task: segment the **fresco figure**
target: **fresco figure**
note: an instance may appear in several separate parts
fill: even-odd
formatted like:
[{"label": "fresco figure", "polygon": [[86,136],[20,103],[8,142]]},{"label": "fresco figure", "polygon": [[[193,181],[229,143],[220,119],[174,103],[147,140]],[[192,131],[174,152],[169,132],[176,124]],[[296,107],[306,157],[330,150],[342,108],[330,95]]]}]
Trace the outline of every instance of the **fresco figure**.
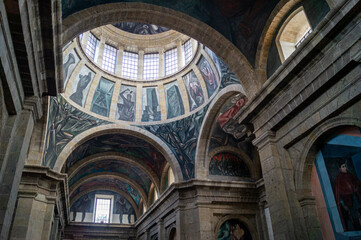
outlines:
[{"label": "fresco figure", "polygon": [[339,162],[339,172],[335,179],[334,186],[334,193],[337,206],[343,226],[346,231],[354,231],[361,230],[361,181],[354,175],[347,170],[347,165],[345,160]]},{"label": "fresco figure", "polygon": [[209,172],[211,175],[230,176],[241,177],[245,177],[249,178],[250,174],[248,166],[246,165],[242,159],[235,155],[230,153],[222,152],[223,153],[219,153],[212,157],[212,158],[209,165]]},{"label": "fresco figure", "polygon": [[144,122],[153,121],[157,121],[161,120],[161,118],[160,107],[156,90],[156,88],[147,88],[143,89],[143,104],[144,106],[142,116],[142,121]]},{"label": "fresco figure", "polygon": [[208,97],[211,97],[216,90],[218,86],[218,83],[215,75],[210,65],[204,57],[202,57],[198,65],[198,67],[205,81],[207,88],[208,93]]},{"label": "fresco figure", "polygon": [[91,211],[91,201],[88,197],[88,195],[85,195],[78,203],[74,208],[73,215],[73,220],[71,221],[75,221],[77,213],[78,212],[82,212],[82,218],[81,222],[83,222],[85,218],[86,214],[87,211]]},{"label": "fresco figure", "polygon": [[69,69],[72,64],[75,64],[75,58],[73,54],[71,53],[69,53],[67,61],[64,63],[63,64],[63,75],[64,83],[67,78]]},{"label": "fresco figure", "polygon": [[83,100],[83,92],[90,82],[91,80],[91,73],[90,71],[87,75],[83,75],[79,74],[79,80],[77,84],[76,90],[70,97],[70,99],[79,105],[82,106]]},{"label": "fresco figure", "polygon": [[167,117],[168,119],[176,117],[181,115],[184,114],[184,108],[182,100],[178,87],[176,85],[172,85],[167,91]]},{"label": "fresco figure", "polygon": [[217,240],[252,240],[252,239],[251,235],[248,230],[242,223],[235,219],[230,219],[232,220],[228,220],[222,224],[218,232]]},{"label": "fresco figure", "polygon": [[[135,99],[135,95],[134,91],[133,91],[128,88],[126,88],[126,89],[120,92],[119,97],[122,101],[120,104],[118,100],[118,106],[117,110],[118,114],[118,120],[130,121],[134,121],[135,119],[135,101],[131,99]],[[125,95],[126,93],[126,97]]]},{"label": "fresco figure", "polygon": [[184,76],[184,79],[187,90],[190,108],[190,111],[192,111],[204,103],[204,97],[202,89],[200,84],[194,72],[192,70],[191,72]]},{"label": "fresco figure", "polygon": [[99,84],[94,94],[94,96],[92,102],[91,111],[100,115],[108,117],[109,115],[110,107],[113,91],[114,86],[114,82],[106,80],[107,79],[102,78],[101,80],[100,78]]},{"label": "fresco figure", "polygon": [[119,222],[122,223],[123,214],[126,214],[127,212],[125,199],[121,196],[120,196],[118,200],[116,202],[116,213],[119,214]]}]

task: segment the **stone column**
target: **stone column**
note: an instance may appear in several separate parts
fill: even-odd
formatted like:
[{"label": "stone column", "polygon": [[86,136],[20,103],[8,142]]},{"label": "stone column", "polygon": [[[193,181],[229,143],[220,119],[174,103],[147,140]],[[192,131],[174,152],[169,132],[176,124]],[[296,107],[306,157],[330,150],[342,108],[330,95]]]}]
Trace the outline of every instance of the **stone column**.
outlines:
[{"label": "stone column", "polygon": [[2,136],[5,141],[1,141],[0,146],[1,153],[0,158],[1,171],[0,172],[0,239],[8,239],[11,223],[15,208],[16,198],[18,194],[19,185],[27,153],[30,143],[31,135],[33,131],[35,115],[33,115],[33,111],[25,109],[18,115],[9,116]]},{"label": "stone column", "polygon": [[[52,225],[58,192],[60,193],[60,188],[65,189],[65,180],[66,176],[52,171],[48,168],[37,166],[29,166],[24,168],[23,174],[19,188],[18,201],[16,211],[12,225],[12,229],[10,238],[15,240],[24,239],[31,240],[33,239],[46,240],[50,239],[52,230]],[[53,222],[58,226],[59,221]],[[57,209],[61,211],[63,209]]]},{"label": "stone column", "polygon": [[102,62],[104,53],[105,43],[105,39],[103,35],[100,37],[100,41],[98,51],[98,55],[97,59],[93,60],[100,66],[102,66]]},{"label": "stone column", "polygon": [[322,234],[319,222],[319,219],[317,215],[315,198],[312,196],[308,196],[299,200],[300,204],[302,208],[303,214],[308,232],[309,238],[312,239],[322,239]]},{"label": "stone column", "polygon": [[157,224],[158,230],[158,238],[159,240],[164,239],[166,239],[165,231],[164,226],[164,220],[162,219],[160,219]]},{"label": "stone column", "polygon": [[178,66],[178,70],[179,70],[183,67],[185,63],[184,60],[184,52],[182,50],[182,42],[183,41],[179,40],[177,42],[177,50]]},{"label": "stone column", "polygon": [[269,236],[269,239],[285,240],[288,239],[297,239],[295,235],[289,203],[285,183],[285,179],[283,175],[280,159],[275,139],[275,134],[271,131],[267,131],[253,141],[254,145],[258,147],[265,186],[266,195],[266,199],[268,203],[272,225],[272,228],[274,236]]},{"label": "stone column", "polygon": [[139,50],[138,53],[138,65],[137,78],[138,80],[142,80],[143,78],[143,74],[144,58],[144,50]]},{"label": "stone column", "polygon": [[122,65],[123,59],[124,47],[122,46],[118,46],[117,62],[116,71],[116,75],[120,77],[122,74]]},{"label": "stone column", "polygon": [[53,220],[53,222],[51,232],[50,240],[57,240],[58,235],[58,231],[59,221],[60,220],[59,216],[55,216]]},{"label": "stone column", "polygon": [[164,77],[165,75],[164,54],[164,49],[161,49],[159,53],[159,77]]}]

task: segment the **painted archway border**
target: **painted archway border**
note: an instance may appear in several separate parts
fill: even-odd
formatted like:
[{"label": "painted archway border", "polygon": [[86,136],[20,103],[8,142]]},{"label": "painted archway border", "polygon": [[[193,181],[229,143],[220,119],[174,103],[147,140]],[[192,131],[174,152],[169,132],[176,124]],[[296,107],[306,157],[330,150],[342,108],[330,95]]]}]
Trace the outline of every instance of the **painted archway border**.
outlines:
[{"label": "painted archway border", "polygon": [[221,109],[228,99],[232,96],[240,93],[244,94],[242,86],[238,85],[230,85],[221,90],[211,104],[206,114],[203,122],[201,128],[197,143],[197,147],[195,157],[195,178],[200,179],[207,179],[208,177],[207,160],[208,162],[209,156],[208,151],[213,128],[216,121],[217,116],[218,116]]},{"label": "painted archway border", "polygon": [[234,44],[233,44],[221,34],[206,24],[186,14],[167,8],[145,3],[109,3],[88,8],[77,12],[65,18],[62,22],[62,45],[63,45],[75,38],[79,34],[100,26],[120,22],[143,22],[163,26],[175,30],[193,38],[207,46],[219,57],[227,64],[240,80],[249,98],[253,97],[258,89],[254,70],[246,58]]},{"label": "painted archway border", "polygon": [[59,155],[53,169],[54,171],[61,172],[62,169],[67,159],[72,152],[79,146],[85,142],[91,139],[102,135],[109,134],[122,134],[131,135],[142,139],[148,142],[154,146],[165,158],[165,159],[171,166],[174,171],[175,182],[179,182],[183,180],[183,177],[179,163],[173,153],[167,145],[159,138],[153,134],[143,129],[136,127],[123,124],[110,124],[92,128],[79,134],[75,137],[67,144]]}]

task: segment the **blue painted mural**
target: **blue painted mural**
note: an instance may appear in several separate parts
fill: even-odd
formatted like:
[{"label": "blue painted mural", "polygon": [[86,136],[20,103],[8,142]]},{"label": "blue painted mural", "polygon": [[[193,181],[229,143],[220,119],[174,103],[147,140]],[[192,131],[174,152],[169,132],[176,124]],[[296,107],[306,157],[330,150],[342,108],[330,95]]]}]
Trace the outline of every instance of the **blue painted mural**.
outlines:
[{"label": "blue painted mural", "polygon": [[80,106],[84,107],[91,83],[95,75],[96,74],[87,67],[88,66],[83,66],[83,67],[74,81],[71,89],[69,98],[74,102]]},{"label": "blue painted mural", "polygon": [[122,153],[128,156],[138,159],[149,166],[158,176],[160,178],[163,169],[165,165],[166,161],[162,154],[153,146],[147,142],[139,138],[133,136],[122,134],[105,134],[107,135],[102,135],[89,140],[77,147],[69,156],[66,162],[66,172],[73,165],[80,160],[84,158],[98,153],[111,152],[117,152]]},{"label": "blue painted mural", "polygon": [[134,86],[122,85],[120,91],[118,99],[116,117],[117,120],[132,121],[136,120],[135,119],[136,105],[136,87]]},{"label": "blue painted mural", "polygon": [[170,119],[184,114],[184,107],[182,98],[179,89],[177,81],[175,81],[164,85],[164,86],[166,98],[167,114],[167,118]]},{"label": "blue painted mural", "polygon": [[124,224],[123,219],[123,215],[126,214],[128,215],[128,221],[126,224],[131,222],[131,216],[133,215],[135,221],[136,217],[135,211],[133,207],[126,198],[118,193],[113,191],[103,190],[95,190],[97,191],[92,191],[82,196],[76,201],[73,204],[70,209],[72,216],[72,222],[76,221],[77,213],[81,212],[82,214],[81,218],[81,222],[83,222],[85,218],[87,213],[93,213],[94,209],[95,203],[94,203],[96,195],[105,195],[113,198],[114,203],[112,208],[113,210],[112,214],[119,214],[119,219],[114,219],[114,217],[112,222],[120,223]]},{"label": "blue painted mural", "polygon": [[145,87],[147,88],[143,88],[142,99],[142,122],[160,121],[161,120],[161,116],[159,100],[159,96],[157,87]]},{"label": "blue painted mural", "polygon": [[190,111],[193,111],[204,103],[204,99],[203,91],[198,79],[195,74],[193,70],[186,74],[183,78],[187,91],[190,109]]},{"label": "blue painted mural", "polygon": [[105,187],[119,190],[127,194],[133,199],[138,207],[141,199],[141,197],[137,190],[135,189],[127,183],[124,182],[118,179],[105,177],[99,177],[94,179],[87,181],[81,185],[72,193],[70,197],[70,201],[79,194],[83,193],[82,192],[97,188],[103,188]]},{"label": "blue painted mural", "polygon": [[207,60],[202,56],[198,64],[197,65],[202,75],[207,87],[208,95],[209,98],[215,93],[218,87],[218,79],[216,76]]},{"label": "blue painted mural", "polygon": [[128,177],[138,183],[147,194],[149,190],[151,185],[151,181],[149,177],[139,168],[133,164],[130,164],[126,162],[118,160],[109,160],[103,159],[103,160],[90,163],[78,170],[75,175],[70,178],[68,182],[69,186],[71,186],[82,178],[95,173],[107,173],[105,172],[114,173],[119,173],[124,175]]},{"label": "blue painted mural", "polygon": [[91,106],[91,111],[100,115],[107,117],[109,117],[110,106],[113,93],[114,86],[114,82],[107,80],[108,79],[101,78],[99,82],[98,86],[94,94],[94,95]]},{"label": "blue painted mural", "polygon": [[42,163],[43,166],[47,166],[53,168],[55,164],[57,158],[67,143],[71,141],[75,136],[91,128],[110,123],[107,121],[101,120],[87,114],[77,109],[67,102],[64,98],[59,95],[58,97],[49,97],[49,110],[47,126],[45,140],[44,155]]}]

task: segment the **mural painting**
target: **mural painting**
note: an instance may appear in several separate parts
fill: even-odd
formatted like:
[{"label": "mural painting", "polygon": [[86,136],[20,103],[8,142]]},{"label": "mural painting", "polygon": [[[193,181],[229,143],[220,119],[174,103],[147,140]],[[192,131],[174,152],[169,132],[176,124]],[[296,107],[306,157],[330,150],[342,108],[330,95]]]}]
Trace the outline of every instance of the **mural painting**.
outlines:
[{"label": "mural painting", "polygon": [[78,75],[75,79],[72,86],[70,93],[70,97],[69,97],[72,101],[81,106],[84,107],[85,101],[91,84],[90,84],[93,79],[95,75],[95,73],[91,71],[88,67],[84,66],[81,70]]},{"label": "mural painting", "polygon": [[135,34],[146,35],[151,35],[160,33],[168,31],[169,29],[164,27],[151,24],[142,23],[128,22],[120,22],[122,23],[117,23],[112,25],[122,30],[131,33]]},{"label": "mural painting", "polygon": [[156,87],[145,87],[147,88],[143,88],[142,99],[142,122],[160,121],[161,120],[161,116],[158,91]]},{"label": "mural painting", "polygon": [[343,229],[343,232],[361,231],[361,129],[357,127],[348,127],[339,131],[330,138],[319,153],[315,164],[325,198],[332,224],[336,232],[341,232],[338,230]]},{"label": "mural painting", "polygon": [[93,213],[93,208],[94,198],[89,198],[88,194],[86,194],[81,197],[71,206],[71,210],[70,210],[73,214],[72,221],[75,221],[76,219],[77,213],[80,212],[82,213],[81,222],[84,222],[85,216],[86,218],[86,213]]},{"label": "mural painting", "polygon": [[247,228],[243,223],[236,219],[232,219],[225,221],[221,226],[218,232],[217,240],[252,240],[252,236]]},{"label": "mural painting", "polygon": [[131,164],[118,160],[107,160],[105,159],[100,161],[90,163],[78,170],[73,177],[70,178],[68,182],[69,186],[71,186],[82,178],[88,175],[96,173],[108,172],[115,173],[119,173],[127,176],[138,183],[147,194],[150,188],[151,182],[150,178],[139,168],[133,164]]},{"label": "mural painting", "polygon": [[112,178],[102,177],[98,177],[98,178],[90,180],[82,184],[76,189],[74,191],[71,195],[70,200],[74,199],[75,196],[84,191],[86,191],[92,188],[101,187],[99,188],[104,188],[105,186],[109,188],[117,189],[127,194],[133,199],[137,206],[139,206],[139,204],[141,197],[137,190],[135,189],[127,183],[124,182],[118,179]]},{"label": "mural painting", "polygon": [[218,72],[221,77],[221,79],[220,90],[226,87],[227,86],[234,84],[239,84],[240,86],[240,81],[227,65],[212,51],[208,48],[206,47],[205,49],[208,54],[209,54],[216,66]]},{"label": "mural painting", "polygon": [[215,93],[218,87],[218,79],[214,73],[210,65],[206,59],[202,56],[202,57],[197,65],[202,75],[207,87],[208,95],[209,98]]},{"label": "mural painting", "polygon": [[75,67],[78,63],[79,62],[79,58],[74,49],[69,52],[69,53],[63,60],[63,75],[64,89],[65,89],[67,82]]},{"label": "mural painting", "polygon": [[[134,223],[136,220],[136,216],[135,211],[133,207],[125,197],[116,192],[105,190],[96,190],[86,194],[81,197],[71,206],[70,210],[72,217],[72,222],[76,221],[77,214],[81,213],[81,222],[84,222],[86,215],[93,222],[93,216],[95,200],[96,195],[106,195],[113,198],[114,203],[113,206],[113,216],[112,223],[120,223],[125,224]],[[124,215],[126,215],[127,221],[124,221]],[[116,219],[114,215],[119,215]]]},{"label": "mural painting", "polygon": [[187,91],[190,109],[190,111],[193,111],[204,103],[204,98],[203,91],[198,79],[195,74],[193,70],[183,77],[183,78]]},{"label": "mural painting", "polygon": [[91,111],[100,115],[107,117],[109,116],[111,101],[113,93],[114,86],[114,82],[107,80],[108,79],[101,78],[99,82],[98,86],[94,94],[94,95],[91,106]]},{"label": "mural painting", "polygon": [[43,161],[42,165],[48,167],[53,168],[55,164],[57,158],[67,143],[71,141],[75,136],[91,128],[110,123],[107,121],[98,119],[83,112],[72,106],[60,95],[57,97],[49,97],[49,110],[45,140],[44,154]]},{"label": "mural painting", "polygon": [[74,164],[80,160],[88,156],[99,153],[110,152],[115,152],[122,153],[131,157],[136,158],[148,165],[157,174],[160,179],[162,170],[165,165],[166,161],[163,155],[153,146],[147,142],[141,139],[137,138],[133,136],[122,134],[107,134],[100,136],[96,137],[89,140],[77,147],[69,156],[66,162],[66,172]]},{"label": "mural painting", "polygon": [[177,82],[178,81],[174,81],[174,82],[164,85],[165,90],[166,94],[167,115],[167,119],[170,119],[184,114],[184,107],[182,98],[179,89]]},{"label": "mural painting", "polygon": [[175,155],[178,161],[183,174],[185,180],[189,179],[194,178],[194,168],[195,154],[197,143],[197,141],[202,123],[205,115],[208,109],[209,105],[206,106],[194,114],[180,120],[164,124],[155,125],[147,126],[138,126],[145,129],[152,133],[164,141]]},{"label": "mural painting", "polygon": [[246,177],[248,178],[252,176],[250,176],[250,172],[248,167],[241,158],[231,153],[223,152],[217,154],[212,157],[209,166],[209,174],[212,175],[228,176],[241,177]]},{"label": "mural painting", "polygon": [[122,85],[120,91],[118,99],[116,117],[117,120],[130,121],[135,121],[135,116],[136,106],[135,101],[136,103],[136,87],[132,86],[124,85]]}]

